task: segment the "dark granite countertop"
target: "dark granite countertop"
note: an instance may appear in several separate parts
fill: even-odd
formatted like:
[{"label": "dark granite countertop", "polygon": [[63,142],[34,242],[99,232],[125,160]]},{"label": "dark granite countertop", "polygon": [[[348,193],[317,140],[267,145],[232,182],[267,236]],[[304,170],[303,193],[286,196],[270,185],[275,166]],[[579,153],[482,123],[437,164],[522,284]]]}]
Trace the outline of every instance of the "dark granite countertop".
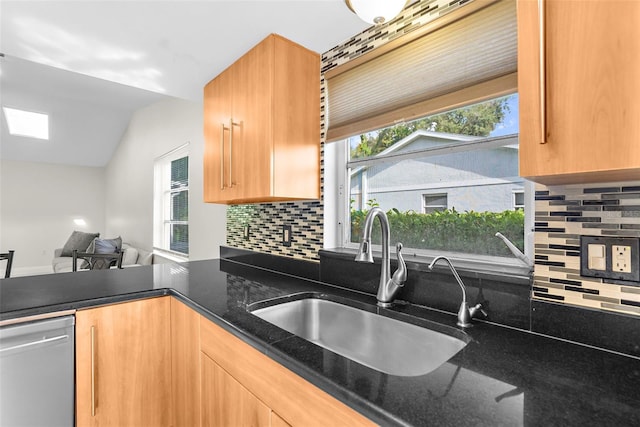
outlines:
[{"label": "dark granite countertop", "polygon": [[[0,320],[163,295],[173,295],[230,332],[381,425],[450,425],[454,426],[581,425],[608,426],[640,425],[640,360],[630,357],[480,321],[467,331],[470,343],[451,359],[429,374],[415,377],[402,377],[381,373],[352,361],[290,334],[250,314],[246,307],[252,303],[302,292],[325,293],[375,306],[375,299],[371,296],[225,260],[211,260],[179,264],[163,264],[119,270],[59,274],[0,280]],[[411,316],[418,323],[431,321],[455,328],[455,315],[412,305],[400,305],[382,314]]]}]

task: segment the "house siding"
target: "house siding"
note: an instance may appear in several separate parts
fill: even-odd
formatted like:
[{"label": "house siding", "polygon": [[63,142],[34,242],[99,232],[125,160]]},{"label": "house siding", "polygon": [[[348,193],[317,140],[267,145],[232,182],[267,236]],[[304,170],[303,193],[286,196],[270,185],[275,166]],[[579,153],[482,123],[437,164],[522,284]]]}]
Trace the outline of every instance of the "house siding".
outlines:
[{"label": "house siding", "polygon": [[[514,208],[513,191],[523,191],[524,180],[518,176],[518,149],[508,147],[482,150],[435,156],[410,158],[397,162],[382,163],[356,169],[353,174],[350,186],[354,209],[366,209],[368,201],[374,201],[384,210],[395,208],[401,211],[422,212],[424,194],[447,194],[447,208],[454,208],[459,211],[498,212]],[[427,136],[422,135],[393,154],[399,154],[442,145],[440,141],[430,141],[431,135]],[[363,177],[366,177],[366,188],[363,188]]]}]

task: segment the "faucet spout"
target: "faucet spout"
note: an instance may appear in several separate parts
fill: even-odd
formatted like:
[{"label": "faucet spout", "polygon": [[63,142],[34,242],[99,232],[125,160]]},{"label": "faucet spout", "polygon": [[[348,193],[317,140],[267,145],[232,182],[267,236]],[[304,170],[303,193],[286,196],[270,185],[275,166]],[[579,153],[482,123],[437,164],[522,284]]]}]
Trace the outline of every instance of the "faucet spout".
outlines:
[{"label": "faucet spout", "polygon": [[[443,256],[438,256],[433,259],[428,268],[432,271],[436,263],[440,261],[445,261],[448,265],[453,275],[460,287],[462,292],[462,301],[458,313],[458,318],[457,325],[461,327],[471,327],[471,318],[472,318],[467,302],[466,288],[459,275],[449,259]],[[474,311],[480,310],[481,307],[476,307]]]},{"label": "faucet spout", "polygon": [[378,207],[375,207],[370,210],[365,219],[361,244],[357,255],[354,261],[373,263],[373,257],[371,245],[371,234],[375,217],[380,220],[382,236],[382,255],[381,272],[377,296],[379,306],[383,307],[387,307],[391,305],[395,295],[404,284],[407,278],[407,271],[405,263],[401,253],[402,247],[401,243],[396,244],[396,250],[398,261],[398,268],[391,277],[390,270],[390,258],[389,251],[390,229],[389,222],[387,217],[383,210]]}]

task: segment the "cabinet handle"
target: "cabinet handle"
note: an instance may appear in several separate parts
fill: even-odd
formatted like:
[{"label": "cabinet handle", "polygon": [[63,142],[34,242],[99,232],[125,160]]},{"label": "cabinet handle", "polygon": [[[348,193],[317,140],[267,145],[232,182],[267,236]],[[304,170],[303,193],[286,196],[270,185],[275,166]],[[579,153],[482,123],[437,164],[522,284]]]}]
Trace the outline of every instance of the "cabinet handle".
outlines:
[{"label": "cabinet handle", "polygon": [[230,118],[230,124],[229,129],[230,133],[229,144],[229,157],[230,161],[229,174],[229,179],[230,187],[233,187],[234,184],[233,179],[233,124],[234,126],[233,118]]},{"label": "cabinet handle", "polygon": [[220,173],[221,185],[220,190],[224,190],[225,187],[224,182],[224,136],[225,126],[223,122],[221,125],[221,133],[220,154],[220,164],[221,162]]},{"label": "cabinet handle", "polygon": [[233,180],[233,127],[236,126],[240,126],[240,123],[233,122],[233,118],[231,118],[230,121],[230,125],[229,129],[230,133],[230,138],[229,142],[230,150],[229,148],[230,153],[229,157],[230,161],[229,176],[230,187],[232,187],[236,184]]},{"label": "cabinet handle", "polygon": [[91,325],[91,413],[92,417],[95,417],[95,411],[96,407],[95,402],[95,327]]},{"label": "cabinet handle", "polygon": [[539,89],[540,91],[540,119],[541,137],[540,144],[546,144],[547,142],[546,134],[547,130],[546,116],[546,33],[545,10],[545,0],[538,0],[539,30],[539,53],[540,75],[539,79],[540,85]]}]

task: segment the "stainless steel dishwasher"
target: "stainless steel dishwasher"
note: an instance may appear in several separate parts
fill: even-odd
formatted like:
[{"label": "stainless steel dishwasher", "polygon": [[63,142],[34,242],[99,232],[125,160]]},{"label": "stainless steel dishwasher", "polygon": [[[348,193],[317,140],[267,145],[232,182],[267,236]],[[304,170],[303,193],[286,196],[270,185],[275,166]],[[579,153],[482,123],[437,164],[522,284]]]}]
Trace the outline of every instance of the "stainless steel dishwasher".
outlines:
[{"label": "stainless steel dishwasher", "polygon": [[0,328],[0,427],[26,426],[74,426],[74,315],[7,326]]}]

